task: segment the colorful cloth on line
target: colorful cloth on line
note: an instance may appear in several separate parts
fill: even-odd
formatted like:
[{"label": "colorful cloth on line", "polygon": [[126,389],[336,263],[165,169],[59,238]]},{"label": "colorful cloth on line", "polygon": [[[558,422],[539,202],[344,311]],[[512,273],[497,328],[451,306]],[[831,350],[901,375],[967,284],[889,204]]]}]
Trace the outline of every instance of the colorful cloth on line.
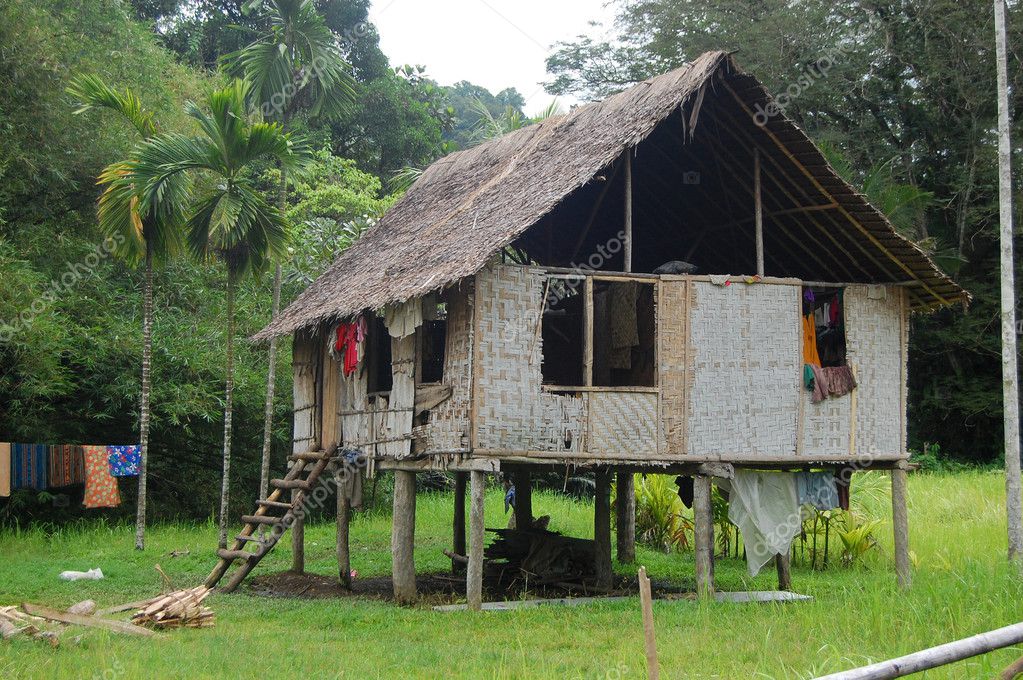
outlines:
[{"label": "colorful cloth on line", "polygon": [[85,480],[84,454],[81,446],[71,445],[54,445],[50,450],[49,473],[48,483],[51,488],[58,488],[84,484]]},{"label": "colorful cloth on line", "polygon": [[11,494],[11,443],[0,443],[0,497],[9,497]]},{"label": "colorful cloth on line", "polygon": [[106,446],[83,446],[86,476],[84,503],[85,508],[96,508],[115,507],[120,504],[119,492],[116,479],[110,473],[109,454]]},{"label": "colorful cloth on line", "polygon": [[[837,397],[847,395],[858,386],[850,366],[821,367],[808,364],[804,367],[804,383],[807,388],[812,391],[811,402],[818,403],[829,397]],[[807,368],[812,374],[812,378],[808,377]]]},{"label": "colorful cloth on line", "polygon": [[804,364],[810,364],[820,366],[821,362],[818,354],[816,329],[813,314],[809,314],[802,317],[803,349],[803,358]]},{"label": "colorful cloth on line", "polygon": [[138,476],[141,462],[141,447],[138,445],[122,445],[118,446],[107,446],[109,468],[110,474],[114,477],[129,477]]},{"label": "colorful cloth on line", "polygon": [[343,373],[345,377],[350,376],[357,368],[363,353],[363,346],[367,333],[367,323],[365,317],[359,316],[354,323],[340,323],[336,330],[336,340],[331,352],[332,357],[343,362]]},{"label": "colorful cloth on line", "polygon": [[27,489],[44,490],[48,488],[49,446],[36,444],[12,444],[11,467],[12,485],[14,489]]}]

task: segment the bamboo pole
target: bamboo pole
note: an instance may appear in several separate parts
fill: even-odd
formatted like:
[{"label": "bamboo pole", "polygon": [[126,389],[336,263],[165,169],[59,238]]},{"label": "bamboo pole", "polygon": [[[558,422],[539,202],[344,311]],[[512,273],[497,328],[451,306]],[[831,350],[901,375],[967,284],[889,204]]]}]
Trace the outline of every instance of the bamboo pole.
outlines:
[{"label": "bamboo pole", "polygon": [[763,216],[763,210],[761,190],[761,166],[759,149],[754,149],[754,193],[755,215],[756,257],[757,274],[762,277],[765,275],[764,264]]},{"label": "bamboo pole", "polygon": [[626,149],[624,170],[625,172],[625,214],[624,218],[625,224],[624,229],[625,233],[624,254],[624,272],[632,272],[633,252],[633,182],[631,156],[631,149]]},{"label": "bamboo pole", "polygon": [[1015,300],[1012,204],[1010,118],[1008,91],[1005,0],[994,0],[998,97],[998,150],[999,172],[1001,303],[1002,370],[1008,552],[1009,559],[1015,561],[1023,559],[1023,487],[1021,481],[1017,352],[1015,321]]},{"label": "bamboo pole", "polygon": [[818,677],[816,680],[886,680],[905,676],[941,666],[1023,642],[1023,623],[1015,624],[889,660],[867,666]]},{"label": "bamboo pole", "polygon": [[659,669],[657,656],[652,604],[651,582],[647,575],[645,566],[640,566],[638,574],[638,578],[644,630],[648,676],[649,680],[659,680]]}]

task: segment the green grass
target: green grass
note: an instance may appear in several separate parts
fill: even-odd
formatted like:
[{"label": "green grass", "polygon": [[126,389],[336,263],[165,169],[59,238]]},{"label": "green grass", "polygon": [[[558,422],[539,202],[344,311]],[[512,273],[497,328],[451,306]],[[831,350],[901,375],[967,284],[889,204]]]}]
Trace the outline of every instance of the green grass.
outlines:
[{"label": "green grass", "polygon": [[[173,631],[160,640],[144,641],[93,630],[69,632],[57,651],[32,640],[0,641],[0,678],[305,677],[640,678],[646,675],[638,599],[574,608],[543,608],[491,613],[441,613],[368,600],[302,601],[239,595],[214,595],[209,601],[218,618],[214,629]],[[1023,586],[1006,562],[1003,477],[997,473],[974,472],[951,475],[910,475],[911,544],[919,562],[912,591],[902,595],[893,584],[889,523],[878,532],[880,546],[860,565],[815,572],[797,565],[792,569],[795,589],[815,596],[814,602],[783,605],[702,604],[691,601],[659,601],[653,606],[663,678],[804,678],[902,654],[1023,620]],[[0,605],[29,601],[61,607],[90,597],[104,607],[157,594],[163,583],[152,565],[159,563],[178,587],[197,584],[214,565],[215,526],[164,525],[150,529],[147,552],[132,551],[132,529],[89,524],[45,532],[40,530],[0,532]],[[440,550],[449,544],[451,496],[421,495],[418,502],[416,562],[420,573],[449,567]],[[389,516],[359,516],[353,526],[353,566],[365,577],[389,573]],[[534,497],[534,512],[553,515],[552,528],[577,536],[592,536],[592,506],[540,493]],[[989,678],[1022,654],[1022,649],[1007,649],[932,672],[927,678]],[[640,548],[639,559],[655,579],[692,584],[692,554],[662,555]],[[308,571],[333,574],[333,525],[323,524],[307,528]],[[773,569],[750,580],[741,561],[724,558],[716,564],[720,589],[774,589]],[[67,584],[56,577],[60,570],[102,567],[106,580]],[[260,573],[285,570],[291,554],[284,544],[260,565]],[[505,520],[497,491],[487,495],[488,526]],[[188,557],[170,558],[171,550],[190,550]]]}]

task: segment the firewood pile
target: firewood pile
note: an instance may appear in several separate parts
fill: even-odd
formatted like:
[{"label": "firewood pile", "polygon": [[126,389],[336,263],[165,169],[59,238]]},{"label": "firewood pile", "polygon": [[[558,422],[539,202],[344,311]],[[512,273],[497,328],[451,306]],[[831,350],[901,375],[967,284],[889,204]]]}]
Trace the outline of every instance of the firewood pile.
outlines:
[{"label": "firewood pile", "polygon": [[194,628],[213,627],[215,618],[213,610],[201,604],[212,591],[204,586],[199,587],[174,592],[154,598],[132,617],[132,622],[137,625],[161,629],[188,627]]},{"label": "firewood pile", "polygon": [[17,606],[0,607],[0,638],[6,640],[20,635],[24,635],[47,643],[54,647],[59,646],[59,639],[56,633],[42,628],[46,623],[44,619],[22,612]]},{"label": "firewood pile", "polygon": [[485,550],[486,563],[485,582],[488,589],[495,592],[511,590],[515,587],[532,588],[554,587],[563,589],[596,590],[593,586],[595,578],[595,550],[593,541],[565,536],[538,527],[526,530],[512,529],[490,529],[498,536]]}]

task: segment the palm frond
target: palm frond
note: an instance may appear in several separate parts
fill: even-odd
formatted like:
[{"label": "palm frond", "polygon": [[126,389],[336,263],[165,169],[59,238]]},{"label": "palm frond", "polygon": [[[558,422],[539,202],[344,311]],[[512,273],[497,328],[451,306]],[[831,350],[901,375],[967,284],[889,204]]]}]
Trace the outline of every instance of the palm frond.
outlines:
[{"label": "palm frond", "polygon": [[119,113],[136,129],[143,138],[148,138],[158,132],[153,113],[144,108],[138,96],[129,89],[121,93],[108,86],[99,76],[91,74],[81,74],[73,78],[66,92],[77,101],[76,115],[97,109],[106,109]]}]

